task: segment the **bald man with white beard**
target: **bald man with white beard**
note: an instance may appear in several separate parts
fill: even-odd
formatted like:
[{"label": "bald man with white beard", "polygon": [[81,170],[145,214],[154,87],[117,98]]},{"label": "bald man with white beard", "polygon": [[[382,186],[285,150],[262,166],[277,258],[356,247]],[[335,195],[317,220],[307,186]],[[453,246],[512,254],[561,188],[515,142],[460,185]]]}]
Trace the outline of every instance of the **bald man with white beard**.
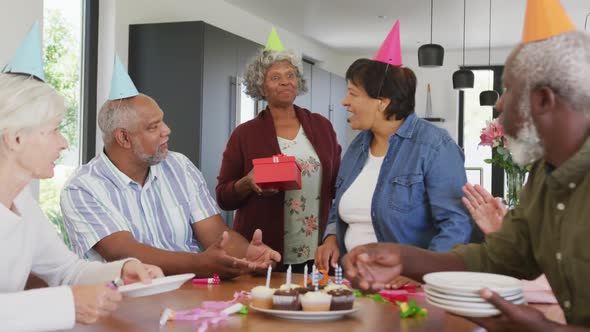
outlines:
[{"label": "bald man with white beard", "polygon": [[[590,34],[572,30],[537,42],[522,44],[513,50],[505,65],[504,78],[505,91],[497,105],[508,138],[508,146],[516,163],[523,165],[533,162],[528,181],[521,193],[520,205],[508,212],[499,231],[487,235],[485,243],[460,246],[447,253],[436,253],[409,246],[386,243],[370,244],[355,248],[343,259],[347,277],[357,286],[363,289],[380,289],[388,281],[400,274],[419,280],[427,273],[439,271],[472,271],[496,273],[531,280],[545,273],[569,324],[590,327],[590,288],[586,285],[590,277],[590,251],[586,249],[590,233],[590,205],[588,199],[590,192],[590,66]],[[530,307],[514,305],[489,290],[482,290],[480,294],[502,312],[501,316],[489,318],[469,318],[490,331],[589,331],[584,328],[560,325],[545,318],[542,313]]]}]

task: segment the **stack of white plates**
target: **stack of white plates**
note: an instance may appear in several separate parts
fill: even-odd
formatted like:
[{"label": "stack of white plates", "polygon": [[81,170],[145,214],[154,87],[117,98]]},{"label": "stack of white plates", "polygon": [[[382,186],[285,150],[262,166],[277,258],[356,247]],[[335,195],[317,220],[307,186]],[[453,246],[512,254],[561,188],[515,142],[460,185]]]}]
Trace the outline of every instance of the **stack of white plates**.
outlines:
[{"label": "stack of white plates", "polygon": [[484,288],[490,289],[509,301],[515,304],[525,304],[521,282],[517,279],[502,275],[485,273],[463,272],[438,272],[427,274],[423,277],[425,284],[424,288],[427,300],[430,304],[455,314],[463,316],[474,317],[488,317],[500,314],[499,310],[485,300],[479,295],[479,291]]}]

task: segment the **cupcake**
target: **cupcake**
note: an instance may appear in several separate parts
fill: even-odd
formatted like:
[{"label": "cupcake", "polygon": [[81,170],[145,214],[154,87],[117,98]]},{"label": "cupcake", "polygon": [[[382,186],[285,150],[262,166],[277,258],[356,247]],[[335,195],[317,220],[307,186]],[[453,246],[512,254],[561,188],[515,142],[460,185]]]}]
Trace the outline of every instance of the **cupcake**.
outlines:
[{"label": "cupcake", "polygon": [[279,287],[279,291],[280,290],[295,289],[296,291],[299,287],[300,288],[302,287],[296,284],[292,283],[288,288],[287,285],[288,284],[283,284]]},{"label": "cupcake", "polygon": [[335,289],[327,291],[327,294],[331,295],[332,297],[330,308],[331,311],[344,310],[348,310],[352,309],[355,298],[354,293],[350,290],[342,288],[338,288],[340,289]]},{"label": "cupcake", "polygon": [[308,292],[301,296],[301,304],[304,311],[329,311],[330,309],[331,300],[332,296],[321,292],[317,292]]},{"label": "cupcake", "polygon": [[300,309],[299,293],[294,289],[282,289],[275,291],[272,297],[272,309],[279,310],[291,310],[295,311]]},{"label": "cupcake", "polygon": [[256,286],[251,291],[251,301],[253,306],[264,309],[271,309],[273,304],[273,296],[275,289],[262,286]]},{"label": "cupcake", "polygon": [[310,285],[306,287],[299,287],[295,289],[300,295],[306,294],[308,292],[313,292],[315,289],[315,287],[311,285]]},{"label": "cupcake", "polygon": [[328,293],[333,290],[342,289],[344,289],[352,291],[349,287],[345,285],[329,284],[322,289],[323,292]]}]

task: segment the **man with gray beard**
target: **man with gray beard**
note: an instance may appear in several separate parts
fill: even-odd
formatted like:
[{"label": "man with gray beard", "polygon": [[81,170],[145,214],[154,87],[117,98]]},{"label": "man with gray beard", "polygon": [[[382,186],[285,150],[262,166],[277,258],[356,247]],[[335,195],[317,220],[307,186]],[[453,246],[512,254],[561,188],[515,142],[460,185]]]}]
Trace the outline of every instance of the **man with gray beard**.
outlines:
[{"label": "man with gray beard", "polygon": [[268,266],[280,261],[280,254],[263,244],[261,230],[255,232],[251,242],[227,227],[220,215],[216,202],[211,196],[201,173],[187,157],[179,153],[168,151],[168,142],[171,131],[164,121],[164,114],[156,102],[148,96],[135,92],[132,96],[106,101],[98,115],[98,123],[103,135],[104,150],[87,164],[80,167],[64,186],[61,197],[61,205],[67,232],[71,240],[72,248],[79,256],[94,260],[114,261],[124,257],[138,257],[144,262],[158,262],[165,274],[195,273],[199,276],[208,277],[218,273],[222,278],[230,278],[255,270],[264,271]]},{"label": "man with gray beard", "polygon": [[[420,281],[426,273],[441,271],[472,271],[496,273],[531,280],[545,273],[569,324],[590,327],[590,251],[586,248],[590,236],[590,205],[588,199],[590,192],[590,66],[590,34],[580,31],[567,31],[543,39],[521,44],[514,49],[507,60],[504,72],[504,85],[506,89],[497,105],[506,133],[510,137],[508,146],[515,161],[522,165],[534,162],[519,205],[507,214],[499,231],[487,235],[484,244],[472,244],[456,247],[448,253],[436,253],[413,247],[385,243],[371,244],[355,248],[343,260],[348,278],[362,289],[381,289],[386,282],[401,274]],[[531,307],[514,305],[488,289],[484,289],[479,294],[503,313],[495,318],[469,318],[489,331],[580,331],[588,329],[560,325],[545,318],[542,313]]]}]

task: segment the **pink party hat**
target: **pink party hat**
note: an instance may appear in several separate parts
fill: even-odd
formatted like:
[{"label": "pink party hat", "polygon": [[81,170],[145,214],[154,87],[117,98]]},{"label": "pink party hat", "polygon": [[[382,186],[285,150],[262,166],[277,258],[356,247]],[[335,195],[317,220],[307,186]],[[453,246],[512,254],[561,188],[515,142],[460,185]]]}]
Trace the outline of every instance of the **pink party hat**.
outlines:
[{"label": "pink party hat", "polygon": [[402,66],[402,62],[400,40],[400,35],[399,20],[397,20],[373,59],[374,60],[396,66]]}]

